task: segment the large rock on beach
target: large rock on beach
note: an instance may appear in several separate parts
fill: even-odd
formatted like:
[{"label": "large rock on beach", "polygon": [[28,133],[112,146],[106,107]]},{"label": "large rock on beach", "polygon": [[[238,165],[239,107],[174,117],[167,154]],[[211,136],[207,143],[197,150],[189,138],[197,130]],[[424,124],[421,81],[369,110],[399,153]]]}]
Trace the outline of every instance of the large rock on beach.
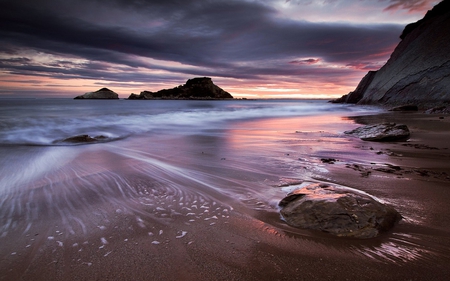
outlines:
[{"label": "large rock on beach", "polygon": [[357,129],[343,132],[346,134],[356,136],[365,141],[402,141],[408,139],[410,135],[410,131],[406,125],[393,123],[381,123],[383,124],[368,125],[356,128]]},{"label": "large rock on beach", "polygon": [[103,88],[93,92],[89,92],[79,96],[78,96],[73,99],[119,99],[119,98],[118,94],[111,90],[107,88]]},{"label": "large rock on beach", "polygon": [[381,233],[389,230],[401,219],[401,215],[393,208],[378,201],[368,194],[349,188],[334,185],[319,183],[311,183],[311,184],[294,191],[281,200],[279,204],[281,208],[280,212],[286,223],[294,227],[309,229],[320,230],[338,236],[359,238],[363,239],[376,237]]},{"label": "large rock on beach", "polygon": [[426,13],[423,19],[406,26],[401,36],[401,40],[385,65],[375,72],[369,72],[361,81],[356,90],[335,101],[336,102],[393,106],[408,104],[414,104],[423,109],[450,104],[450,0],[444,0]]},{"label": "large rock on beach", "polygon": [[143,99],[147,100],[154,99],[232,99],[233,97],[231,94],[225,91],[213,83],[211,78],[207,77],[199,77],[197,78],[189,79],[185,84],[171,89],[166,89],[160,90],[156,92],[146,91],[141,92],[139,95],[131,94],[128,99]]}]

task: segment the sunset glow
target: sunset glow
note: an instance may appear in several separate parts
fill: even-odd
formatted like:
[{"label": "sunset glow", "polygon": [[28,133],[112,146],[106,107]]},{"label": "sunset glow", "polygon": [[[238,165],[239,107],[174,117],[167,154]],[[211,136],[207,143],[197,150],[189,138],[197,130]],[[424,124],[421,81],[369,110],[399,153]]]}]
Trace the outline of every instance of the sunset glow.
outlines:
[{"label": "sunset glow", "polygon": [[238,98],[332,98],[351,92],[367,71],[380,69],[399,41],[399,36],[406,24],[420,19],[438,1],[420,0],[352,1],[348,0],[320,1],[285,0],[255,1],[236,0],[230,1],[167,1],[159,3],[152,1],[68,1],[44,0],[32,1],[19,0],[15,1],[3,1],[0,17],[2,43],[0,47],[0,97],[71,97],[103,87],[113,89],[122,99],[144,90],[154,91],[177,86],[194,77],[210,76],[216,84]]}]

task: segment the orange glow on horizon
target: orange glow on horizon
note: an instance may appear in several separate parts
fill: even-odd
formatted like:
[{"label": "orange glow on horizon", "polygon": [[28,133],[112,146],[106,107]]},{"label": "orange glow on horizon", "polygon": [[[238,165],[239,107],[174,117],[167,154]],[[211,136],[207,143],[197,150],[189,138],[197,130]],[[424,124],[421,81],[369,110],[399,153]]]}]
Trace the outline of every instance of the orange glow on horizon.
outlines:
[{"label": "orange glow on horizon", "polygon": [[[36,92],[36,97],[73,97],[105,87],[109,88],[119,94],[119,98],[127,98],[132,93],[139,94],[143,90],[154,91],[175,87],[185,83],[185,81],[181,81],[180,83],[166,82],[149,83],[148,85],[138,82],[125,82],[121,83],[102,80],[80,79],[58,79],[49,77],[11,76],[0,73],[0,97],[5,96],[12,97],[6,93],[18,92],[17,97],[21,97],[20,93],[25,92],[31,93]],[[214,83],[237,98],[259,99],[290,98],[294,99],[323,98],[336,98],[353,90],[357,85],[338,85],[334,83],[328,83],[312,82],[302,87],[301,83],[283,83],[259,84],[258,81],[237,81],[234,79],[227,79],[213,78]]]}]

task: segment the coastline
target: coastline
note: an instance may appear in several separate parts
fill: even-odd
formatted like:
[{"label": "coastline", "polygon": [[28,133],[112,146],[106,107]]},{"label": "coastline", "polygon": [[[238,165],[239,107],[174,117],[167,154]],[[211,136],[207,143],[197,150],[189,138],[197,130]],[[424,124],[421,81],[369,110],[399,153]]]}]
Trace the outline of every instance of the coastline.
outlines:
[{"label": "coastline", "polygon": [[[391,204],[403,215],[403,220],[391,231],[375,239],[359,240],[331,237],[325,233],[290,228],[281,221],[276,211],[250,210],[237,202],[229,202],[234,208],[227,206],[227,197],[211,202],[205,201],[202,206],[209,212],[196,213],[197,219],[195,225],[181,216],[170,216],[170,221],[152,220],[155,214],[120,212],[104,202],[94,207],[90,219],[100,226],[87,229],[88,235],[57,236],[61,232],[51,219],[39,227],[39,232],[24,233],[23,246],[3,240],[3,244],[0,280],[109,280],[300,280],[444,280],[450,274],[448,249],[450,245],[450,212],[447,207],[450,197],[450,146],[447,142],[450,116],[390,112],[347,118],[364,124],[368,123],[391,122],[406,123],[413,132],[408,142],[388,143],[365,142],[346,136],[331,141],[333,149],[316,150],[309,155],[315,162],[314,180],[333,182],[362,190]],[[223,165],[234,159],[225,159],[217,167],[209,166],[205,173],[229,174],[244,179],[243,184],[264,179],[261,174],[239,173]],[[196,140],[217,149],[220,144],[199,136]],[[122,171],[124,162],[111,161],[111,171]],[[282,156],[301,166],[293,152]],[[302,180],[302,173],[295,178],[284,180],[289,184],[295,184]],[[323,163],[319,160],[326,157],[337,159],[334,164]],[[295,151],[294,142],[288,144],[286,151]],[[182,156],[178,155],[170,161],[183,162]],[[115,217],[109,217],[105,222],[105,213],[116,213]],[[268,175],[267,179],[276,181],[276,175]],[[17,247],[27,249],[23,252],[16,252]],[[133,174],[132,168],[124,173]],[[189,192],[183,196],[196,196]],[[130,167],[136,164],[127,160]],[[301,138],[297,132],[293,137]]]}]

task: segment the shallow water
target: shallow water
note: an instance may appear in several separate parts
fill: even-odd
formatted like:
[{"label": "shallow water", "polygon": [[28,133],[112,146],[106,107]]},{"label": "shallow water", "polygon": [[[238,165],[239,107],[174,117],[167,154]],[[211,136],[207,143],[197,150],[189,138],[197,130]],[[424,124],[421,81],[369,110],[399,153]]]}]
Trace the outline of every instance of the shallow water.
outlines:
[{"label": "shallow water", "polygon": [[[213,225],[219,222],[226,222],[232,212],[237,212],[282,229],[289,235],[306,239],[315,239],[314,234],[285,226],[277,214],[277,204],[287,191],[283,186],[295,186],[307,181],[327,180],[328,167],[320,161],[321,157],[341,157],[350,161],[362,157],[354,148],[353,140],[342,137],[342,132],[356,125],[344,116],[380,112],[376,108],[329,104],[324,101],[110,101],[48,100],[0,100],[0,239],[16,244],[2,249],[1,254],[4,258],[24,252],[35,244],[53,243],[56,248],[78,237],[87,237],[115,229],[129,235],[121,238],[128,239],[136,232],[146,232],[155,245],[176,239],[189,238],[187,229],[173,229],[170,235],[163,228],[175,223],[191,227],[197,223]],[[346,251],[386,262],[406,262],[418,259],[426,260],[436,256],[446,257],[445,248],[433,242],[431,247],[419,235],[400,231],[375,242],[345,243],[337,251]],[[55,145],[54,141],[81,134],[102,135],[111,138],[109,142],[83,145]],[[107,245],[109,237],[100,237],[99,248]],[[73,245],[82,246],[83,239]]]}]

